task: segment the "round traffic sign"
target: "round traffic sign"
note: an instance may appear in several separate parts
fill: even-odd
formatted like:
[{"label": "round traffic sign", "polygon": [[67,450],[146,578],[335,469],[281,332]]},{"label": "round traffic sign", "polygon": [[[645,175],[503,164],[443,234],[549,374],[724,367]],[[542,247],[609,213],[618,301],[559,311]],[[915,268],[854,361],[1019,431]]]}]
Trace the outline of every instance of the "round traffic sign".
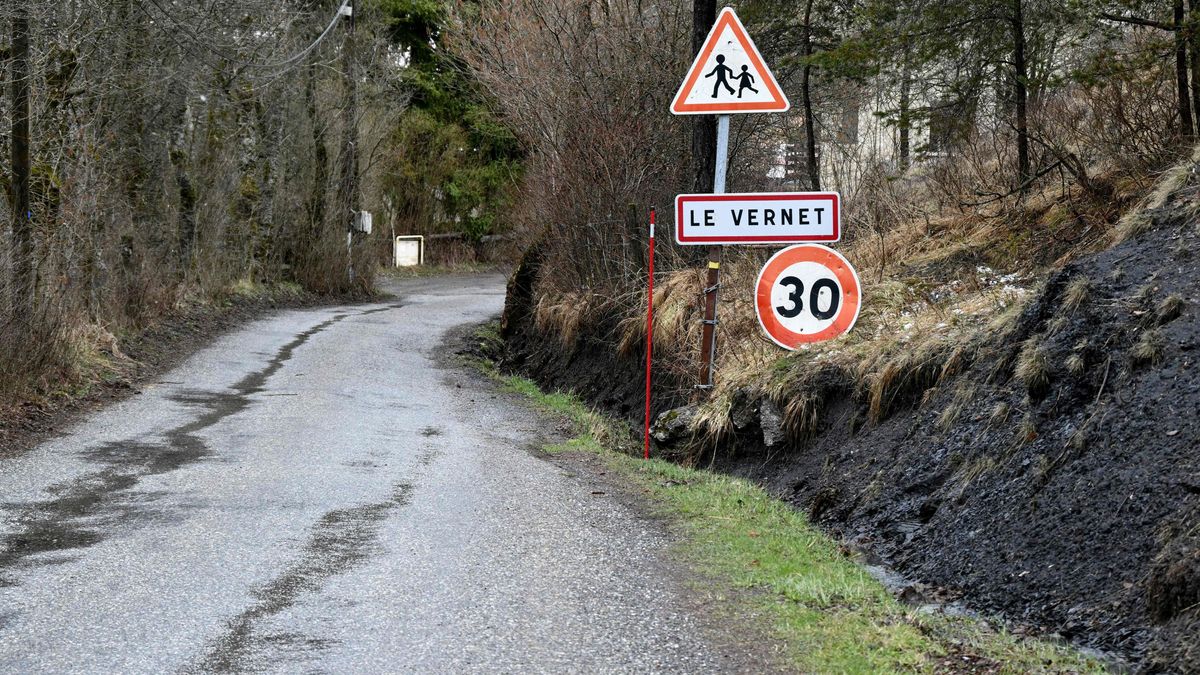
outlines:
[{"label": "round traffic sign", "polygon": [[825,246],[807,244],[792,246],[776,253],[764,266],[758,277],[755,300],[760,326],[774,342],[787,349],[794,350],[805,344],[829,340],[848,332],[857,320],[861,306],[861,287],[855,270],[841,254]]}]

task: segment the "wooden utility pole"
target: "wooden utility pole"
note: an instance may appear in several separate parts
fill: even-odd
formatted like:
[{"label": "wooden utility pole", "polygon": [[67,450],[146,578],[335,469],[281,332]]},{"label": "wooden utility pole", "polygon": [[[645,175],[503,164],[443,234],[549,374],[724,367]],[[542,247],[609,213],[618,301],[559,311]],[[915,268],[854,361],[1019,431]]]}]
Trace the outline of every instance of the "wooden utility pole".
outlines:
[{"label": "wooden utility pole", "polygon": [[[713,186],[713,179],[715,167],[717,126],[715,116],[699,115],[693,118],[692,139],[693,170],[692,183],[692,192],[701,194],[710,192]],[[717,0],[694,0],[692,47],[693,55],[698,54],[716,20]]]},{"label": "wooden utility pole", "polygon": [[28,0],[12,0],[12,99],[13,105],[11,155],[12,164],[13,270],[13,316],[29,320],[35,305],[35,277],[33,229],[30,192],[31,157],[30,146],[31,127],[30,86],[30,36]]},{"label": "wooden utility pole", "polygon": [[[699,388],[703,390],[711,389],[714,385],[714,375],[716,352],[716,336],[718,323],[717,306],[720,284],[720,271],[723,255],[724,246],[711,246],[709,251],[706,280],[704,291],[704,315],[702,329],[701,367]],[[713,194],[722,194],[726,192],[729,147],[730,125],[730,115],[719,115],[718,120],[717,145],[713,189]]]},{"label": "wooden utility pole", "polygon": [[[710,246],[707,252],[707,268],[704,297],[701,355],[700,389],[710,389],[713,385],[713,374],[716,348],[717,300],[720,281],[720,267],[723,256],[723,246]],[[718,123],[716,118],[704,115],[696,117],[693,128],[693,188],[696,193],[706,193],[724,190],[724,185],[717,186]],[[693,0],[693,53],[698,54],[703,47],[709,33],[716,22],[717,10],[717,0]],[[728,118],[725,117],[725,129],[728,134]]]},{"label": "wooden utility pole", "polygon": [[358,118],[355,29],[357,10],[353,2],[348,2],[346,6],[350,9],[349,24],[344,36],[342,48],[345,97],[344,108],[342,164],[338,199],[339,217],[347,222],[347,236],[348,270],[349,280],[352,285],[355,279],[354,262],[354,232],[355,216],[360,210],[358,182],[357,124]]}]

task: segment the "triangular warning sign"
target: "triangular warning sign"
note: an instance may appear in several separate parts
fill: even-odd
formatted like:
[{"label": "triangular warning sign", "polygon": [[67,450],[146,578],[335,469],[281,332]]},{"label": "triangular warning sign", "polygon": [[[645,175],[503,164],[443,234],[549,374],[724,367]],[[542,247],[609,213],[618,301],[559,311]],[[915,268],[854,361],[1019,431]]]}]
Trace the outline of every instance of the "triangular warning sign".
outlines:
[{"label": "triangular warning sign", "polygon": [[790,108],[790,104],[748,33],[732,8],[724,8],[686,77],[671,107],[675,115],[785,112]]}]

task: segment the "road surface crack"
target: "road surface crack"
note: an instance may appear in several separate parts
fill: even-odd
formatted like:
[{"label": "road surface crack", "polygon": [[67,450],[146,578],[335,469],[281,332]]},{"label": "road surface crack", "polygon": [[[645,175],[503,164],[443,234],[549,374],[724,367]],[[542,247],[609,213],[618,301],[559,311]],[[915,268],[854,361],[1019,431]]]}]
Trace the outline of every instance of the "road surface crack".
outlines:
[{"label": "road surface crack", "polygon": [[324,648],[332,641],[308,639],[292,634],[262,634],[259,624],[295,605],[304,595],[318,592],[329,578],[348,570],[368,557],[376,545],[381,526],[391,512],[409,502],[413,489],[412,484],[404,483],[396,486],[390,499],[381,502],[332,511],[324,515],[313,527],[298,560],[277,577],[252,593],[257,602],[227,623],[227,632],[215,641],[209,653],[189,672],[241,672],[255,669],[253,658],[260,647],[274,645],[284,639],[291,644],[300,643],[309,647]]},{"label": "road surface crack", "polygon": [[[162,434],[159,443],[135,438],[102,444],[80,453],[83,458],[106,466],[102,470],[51,487],[54,498],[30,504],[2,504],[5,511],[16,511],[17,531],[4,537],[0,553],[0,574],[33,556],[89,547],[103,540],[102,526],[114,522],[128,523],[150,513],[146,506],[130,499],[128,493],[145,477],[167,473],[212,456],[213,451],[199,433],[247,409],[253,402],[252,396],[265,390],[266,384],[294,355],[297,349],[316,336],[344,319],[378,310],[368,310],[352,314],[339,313],[299,334],[279,349],[263,368],[246,375],[226,392],[186,392],[169,399],[205,411],[194,419]],[[66,561],[61,556],[42,560],[42,564],[56,564]],[[0,575],[0,587],[15,585],[16,581]]]}]

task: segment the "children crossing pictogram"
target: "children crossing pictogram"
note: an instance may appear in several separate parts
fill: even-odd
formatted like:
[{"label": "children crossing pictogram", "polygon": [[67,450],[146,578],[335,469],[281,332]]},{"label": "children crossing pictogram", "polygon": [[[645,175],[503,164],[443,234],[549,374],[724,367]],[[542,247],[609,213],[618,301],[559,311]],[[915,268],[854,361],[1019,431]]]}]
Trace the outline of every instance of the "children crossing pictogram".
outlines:
[{"label": "children crossing pictogram", "polygon": [[756,78],[747,71],[749,70],[748,66],[742,65],[742,74],[737,77],[739,84],[738,98],[741,99],[744,91],[748,89],[756,93],[760,93],[758,89],[753,86]]},{"label": "children crossing pictogram", "polygon": [[725,8],[720,15],[672,104],[672,112],[678,115],[783,112],[790,108],[790,103],[733,9]]},{"label": "children crossing pictogram", "polygon": [[732,75],[733,71],[729,67],[724,65],[726,58],[720,54],[716,59],[718,65],[709,73],[705,77],[707,78],[715,76],[717,77],[712,96],[715,99],[719,97],[721,87],[724,87],[731,94],[735,93],[734,89],[730,86],[726,75]]}]

